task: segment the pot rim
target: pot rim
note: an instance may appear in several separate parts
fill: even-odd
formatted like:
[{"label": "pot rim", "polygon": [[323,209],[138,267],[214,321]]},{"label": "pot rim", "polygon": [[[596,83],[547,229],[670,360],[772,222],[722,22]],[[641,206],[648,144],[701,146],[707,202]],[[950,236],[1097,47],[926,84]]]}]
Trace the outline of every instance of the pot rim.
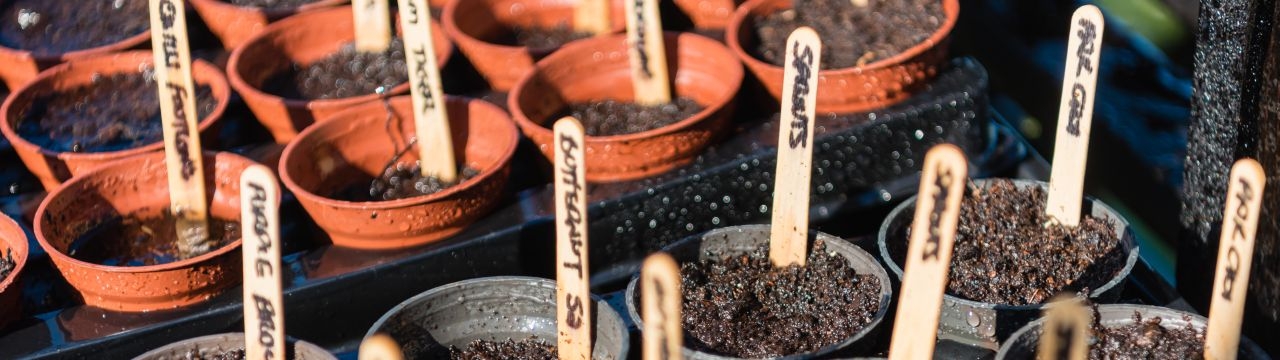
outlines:
[{"label": "pot rim", "polygon": [[[625,30],[625,26],[620,26],[615,22],[611,22],[611,29],[609,33],[594,35],[586,39],[572,40],[558,46],[534,47],[519,45],[509,45],[501,44],[477,37],[459,28],[456,21],[457,8],[464,3],[470,4],[475,3],[493,9],[495,4],[493,0],[465,0],[461,1],[450,1],[446,4],[440,17],[446,32],[460,41],[467,41],[507,51],[517,51],[525,49],[532,54],[548,54],[574,42],[599,37],[609,36]],[[561,8],[571,8],[575,5],[571,2],[542,1]],[[554,7],[542,6],[526,8],[526,11],[537,12],[545,12]],[[509,24],[499,21],[504,26]],[[570,23],[572,18],[567,19]],[[612,0],[610,6],[612,7]]]},{"label": "pot rim", "polygon": [[11,286],[17,283],[17,280],[25,266],[29,255],[28,238],[23,227],[18,222],[7,215],[0,213],[0,234],[12,232],[16,234],[22,234],[21,239],[0,239],[0,243],[9,244],[9,253],[18,252],[17,256],[13,257],[15,264],[8,277],[0,279],[0,293],[10,290],[15,290],[20,288],[9,289]]},{"label": "pot rim", "polygon": [[[898,217],[913,215],[914,206],[919,195],[912,195],[894,208],[883,221],[877,233],[877,246],[887,269],[900,279],[903,274],[903,268],[893,258],[888,248],[887,238],[891,223]],[[1096,298],[1100,295],[1125,282],[1139,258],[1139,245],[1133,242],[1128,250],[1125,263],[1109,281],[1095,289],[1091,289],[1089,298]],[[1043,309],[1051,304],[1046,302],[1037,304],[1017,305],[990,303],[963,298],[944,291],[944,301],[950,301],[975,308],[989,308],[997,310],[1031,311]],[[1086,195],[1083,201],[1092,202],[1092,206],[1115,216],[1114,229],[1124,229],[1117,241],[1123,246],[1131,242],[1125,240],[1126,235],[1132,232],[1129,222],[1115,210],[1101,201]],[[1038,185],[1047,188],[1048,183],[1043,181],[1026,179],[1006,179],[1012,181],[1016,187]],[[991,183],[1001,178],[991,178],[987,179],[970,179],[977,186]]]},{"label": "pot rim", "polygon": [[[344,121],[328,121],[314,124],[303,130],[286,146],[281,154],[279,166],[277,170],[284,185],[298,197],[326,206],[344,208],[379,209],[395,209],[433,202],[452,196],[498,174],[504,164],[508,164],[514,156],[519,140],[519,130],[509,121],[503,122],[510,126],[511,134],[507,148],[502,150],[501,155],[493,167],[482,169],[476,176],[435,193],[394,200],[361,202],[336,199],[321,195],[303,187],[295,181],[288,170],[288,164],[296,160],[294,154],[304,139],[308,140],[323,128],[351,125]],[[481,100],[445,94],[446,106],[455,105],[469,106],[475,104],[501,114],[507,114],[497,106]],[[337,119],[367,112],[372,106],[381,110],[384,106],[382,102],[371,102],[349,108],[333,115],[329,119]],[[388,103],[394,101],[410,101],[409,96],[395,96],[387,98]]]},{"label": "pot rim", "polygon": [[[819,69],[819,75],[839,75],[858,74],[868,71],[883,69],[902,63],[911,58],[918,56],[944,42],[953,30],[959,18],[960,5],[958,0],[941,0],[943,7],[943,12],[946,17],[941,25],[925,40],[912,46],[901,52],[889,57],[880,59],[861,67],[856,66],[831,69]],[[738,7],[731,17],[726,28],[726,43],[735,55],[750,66],[766,68],[781,72],[783,67],[763,61],[744,49],[741,43],[740,33],[748,18],[754,18],[753,14],[756,9],[767,4],[778,2],[786,2],[790,3],[794,0],[749,0]]]},{"label": "pot rim", "polygon": [[117,41],[98,46],[63,52],[38,54],[30,50],[14,48],[0,45],[0,55],[8,55],[13,57],[30,59],[37,63],[56,63],[61,64],[69,61],[73,61],[82,58],[108,54],[122,51],[140,46],[150,40],[150,26],[140,33],[122,39]]},{"label": "pot rim", "polygon": [[[575,52],[584,52],[597,48],[606,47],[614,43],[627,41],[625,33],[606,36],[600,36],[571,42],[545,58],[535,63],[534,69],[520,78],[513,87],[508,96],[508,107],[511,111],[511,116],[522,129],[543,136],[551,136],[552,130],[547,125],[530,120],[519,105],[519,99],[536,74],[540,72],[549,63],[561,61],[566,58],[579,58]],[[679,132],[711,118],[713,114],[722,110],[729,106],[740,91],[732,91],[726,98],[707,104],[698,103],[704,107],[701,111],[674,123],[641,132],[603,136],[584,135],[585,143],[604,145],[610,143],[634,141],[659,137]],[[694,33],[665,31],[664,40],[668,42],[675,41],[679,44],[686,44],[692,42],[712,51],[728,51],[724,46],[712,39]],[[726,82],[732,84],[740,90],[744,72],[741,66],[728,66],[729,76]],[[676,71],[669,71],[673,84]],[[705,56],[697,56],[695,61],[704,61]],[[672,88],[673,95],[679,86],[675,84]],[[728,58],[734,58],[733,54],[729,51]],[[629,61],[625,59],[617,61]]]},{"label": "pot rim", "polygon": [[[133,359],[155,358],[158,357],[166,352],[179,350],[178,346],[182,346],[191,344],[204,345],[208,343],[215,343],[221,341],[234,339],[238,337],[242,339],[246,336],[244,332],[225,332],[188,338],[168,343],[152,349],[140,355],[134,357]],[[308,348],[312,351],[321,352],[330,356],[326,359],[337,359],[329,351],[315,344],[299,339],[291,337],[286,335],[286,348],[291,344],[294,349],[295,356],[299,347]]]},{"label": "pot rim", "polygon": [[281,18],[303,13],[308,11],[321,9],[347,3],[349,0],[319,0],[301,5],[296,7],[286,8],[268,9],[256,6],[240,5],[233,4],[223,0],[187,0],[191,3],[238,11],[245,11],[264,14],[268,19],[275,18]]}]

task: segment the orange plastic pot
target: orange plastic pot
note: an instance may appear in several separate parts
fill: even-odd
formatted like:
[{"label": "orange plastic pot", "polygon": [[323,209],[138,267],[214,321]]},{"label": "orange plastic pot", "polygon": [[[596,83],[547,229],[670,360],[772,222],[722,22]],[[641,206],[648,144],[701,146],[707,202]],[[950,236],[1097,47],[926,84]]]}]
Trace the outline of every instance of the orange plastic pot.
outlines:
[{"label": "orange plastic pot", "polygon": [[[265,30],[252,37],[232,53],[228,66],[228,73],[232,87],[244,98],[246,104],[257,118],[271,133],[278,143],[287,143],[300,131],[318,120],[363,103],[375,102],[381,97],[376,94],[337,99],[312,100],[284,98],[261,90],[267,79],[296,64],[309,65],[336,53],[342,45],[355,41],[351,6],[342,6],[296,15],[269,25]],[[444,66],[452,51],[452,46],[433,20],[433,44],[439,66]],[[395,86],[388,92],[392,95],[408,93],[408,82]]]},{"label": "orange plastic pot", "polygon": [[[905,100],[918,91],[937,74],[939,68],[946,60],[950,34],[959,16],[959,0],[940,0],[946,17],[941,26],[924,41],[896,55],[875,61],[865,66],[835,69],[823,69],[819,71],[816,105],[818,112],[846,113],[864,111],[889,106]],[[792,7],[792,0],[749,0],[737,9],[727,29],[726,42],[735,54],[759,80],[767,91],[776,99],[781,97],[783,78],[783,68],[761,60],[743,49],[754,47],[757,41],[754,31],[754,23],[757,19]]]},{"label": "orange plastic pot", "polygon": [[[534,48],[496,44],[490,40],[514,26],[546,28],[562,25],[572,25],[576,1],[570,0],[457,0],[448,3],[442,16],[445,29],[474,67],[488,81],[492,90],[509,91],[521,77],[533,69],[534,62],[553,52],[558,48]],[[611,5],[611,32],[619,32],[625,30],[625,15],[621,0],[612,0]]]},{"label": "orange plastic pot", "polygon": [[[35,232],[38,243],[48,254],[56,268],[88,305],[110,310],[134,312],[168,309],[197,303],[212,297],[237,284],[241,276],[240,240],[198,256],[164,264],[144,266],[106,266],[78,260],[68,255],[71,244],[87,229],[91,229],[105,219],[117,216],[140,217],[159,216],[169,205],[169,194],[163,153],[158,152],[114,162],[74,178],[48,195],[36,212]],[[204,156],[204,172],[210,217],[238,221],[240,213],[239,177],[243,169],[255,163],[245,158],[229,153],[206,152]]]},{"label": "orange plastic pot", "polygon": [[[73,60],[46,70],[26,85],[14,91],[0,108],[0,131],[11,143],[24,164],[41,182],[46,190],[52,190],[71,177],[82,174],[93,168],[112,161],[141,154],[162,151],[164,144],[160,141],[125,150],[100,152],[62,152],[41,147],[21,137],[16,130],[18,121],[35,100],[40,96],[90,86],[94,78],[106,74],[116,74],[138,72],[144,67],[150,68],[153,63],[153,54],[149,51],[130,51]],[[231,95],[231,91],[224,73],[215,66],[205,61],[194,61],[192,71],[193,77],[197,85],[208,85],[217,103],[213,111],[198,122],[198,130],[205,142],[212,142],[217,132],[217,125],[228,104]]]},{"label": "orange plastic pot", "polygon": [[[284,149],[279,171],[283,182],[319,226],[328,234],[335,245],[365,249],[388,249],[409,247],[428,243],[455,234],[493,209],[497,204],[509,175],[509,167],[518,139],[518,131],[504,111],[485,101],[448,96],[446,103],[457,163],[479,170],[479,174],[454,186],[433,194],[389,201],[354,202],[335,199],[330,196],[353,184],[353,178],[365,178],[381,174],[384,168],[415,134],[409,96],[388,99],[394,114],[389,125],[385,103],[376,102],[359,105],[305,130]],[[413,163],[419,159],[415,146],[404,153],[397,163]]]},{"label": "orange plastic pot", "polygon": [[345,0],[320,0],[294,8],[268,9],[259,7],[235,5],[224,0],[188,0],[191,5],[208,26],[212,33],[220,39],[224,47],[229,50],[233,49],[244,43],[247,39],[260,32],[270,23],[292,15],[339,5],[349,2]]},{"label": "orange plastic pot", "polygon": [[[667,61],[673,81],[673,97],[686,96],[704,107],[702,111],[676,123],[643,132],[610,136],[587,136],[585,140],[586,176],[589,181],[598,182],[633,180],[665,172],[690,162],[726,129],[734,108],[733,101],[741,85],[743,72],[732,53],[719,42],[696,34],[667,32],[665,36]],[[534,70],[522,78],[510,94],[508,100],[512,115],[526,136],[534,142],[548,159],[553,159],[552,134],[550,127],[555,115],[570,104],[610,99],[630,102],[634,99],[625,35],[614,35],[575,42],[538,62]]]},{"label": "orange plastic pot", "polygon": [[17,89],[36,77],[41,71],[67,61],[77,60],[126,50],[141,47],[150,40],[149,30],[130,36],[119,41],[95,47],[60,53],[36,53],[31,51],[0,46],[0,75],[0,80],[4,81],[9,89]]},{"label": "orange plastic pot", "polygon": [[0,278],[0,330],[21,316],[21,301],[22,286],[18,279],[27,261],[29,251],[28,246],[28,238],[22,227],[14,220],[0,213],[0,257],[14,261],[15,266],[6,277]]}]

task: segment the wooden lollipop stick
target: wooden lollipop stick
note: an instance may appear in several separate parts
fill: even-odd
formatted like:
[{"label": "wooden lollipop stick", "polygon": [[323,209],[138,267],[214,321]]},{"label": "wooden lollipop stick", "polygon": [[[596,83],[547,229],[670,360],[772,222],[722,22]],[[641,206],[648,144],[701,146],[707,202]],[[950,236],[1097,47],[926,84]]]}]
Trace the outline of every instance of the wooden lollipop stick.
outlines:
[{"label": "wooden lollipop stick", "polygon": [[277,181],[270,169],[262,165],[252,165],[243,171],[240,180],[241,227],[244,240],[242,250],[243,261],[244,309],[246,344],[246,358],[257,360],[282,359],[285,355],[284,309],[282,293],[281,250],[279,225],[279,190]]},{"label": "wooden lollipop stick", "polygon": [[681,305],[681,280],[677,264],[669,254],[660,252],[649,256],[644,262],[641,275],[643,330],[643,360],[678,360],[683,358],[682,350],[683,344]]},{"label": "wooden lollipop stick", "polygon": [[1204,354],[1205,359],[1235,359],[1237,354],[1246,294],[1250,276],[1254,243],[1265,184],[1265,172],[1257,161],[1246,158],[1236,161],[1231,170],[1220,241]]},{"label": "wooden lollipop stick", "polygon": [[184,259],[208,252],[212,246],[208,240],[207,209],[200,138],[195,133],[198,127],[194,82],[191,72],[192,64],[183,3],[179,0],[150,0],[150,24],[155,71],[163,130],[171,212],[176,219],[177,236],[177,247]]},{"label": "wooden lollipop stick", "polygon": [[358,351],[358,360],[400,360],[404,359],[403,353],[396,341],[386,334],[378,333],[364,340],[361,344]]},{"label": "wooden lollipop stick", "polygon": [[1078,298],[1068,295],[1059,295],[1046,309],[1045,319],[1040,343],[1038,347],[1038,358],[1042,360],[1085,360],[1088,356],[1088,348],[1089,329],[1091,325],[1091,318],[1089,310],[1083,306]]},{"label": "wooden lollipop stick", "polygon": [[352,4],[354,20],[355,48],[362,52],[382,52],[390,46],[392,32],[388,0],[353,0]]},{"label": "wooden lollipop stick", "polygon": [[900,302],[896,316],[889,356],[891,360],[932,359],[942,301],[952,254],[952,248],[959,219],[959,211],[967,176],[967,162],[963,153],[958,147],[948,144],[934,146],[926,155],[911,230],[909,247],[902,281]]},{"label": "wooden lollipop stick", "polygon": [[557,251],[557,303],[558,353],[561,360],[581,360],[590,358],[592,351],[591,333],[593,321],[590,315],[591,300],[588,275],[589,265],[588,259],[587,208],[585,169],[585,160],[583,147],[585,135],[584,129],[578,120],[571,117],[565,117],[554,123],[555,155],[555,184]]},{"label": "wooden lollipop stick", "polygon": [[644,105],[659,105],[671,102],[671,98],[665,44],[658,9],[657,0],[628,0],[626,6],[628,51],[636,103]]},{"label": "wooden lollipop stick", "polygon": [[588,32],[594,34],[604,34],[609,32],[611,26],[610,19],[610,10],[608,0],[580,0],[574,11],[574,25],[576,30],[582,32]]},{"label": "wooden lollipop stick", "polygon": [[1084,5],[1076,10],[1071,21],[1071,34],[1069,39],[1058,119],[1058,126],[1045,213],[1063,226],[1074,227],[1078,225],[1081,215],[1081,205],[1083,198],[1083,186],[1090,134],[1098,68],[1104,24],[1101,12],[1094,5]]},{"label": "wooden lollipop stick", "polygon": [[411,96],[422,175],[436,177],[446,183],[455,181],[457,177],[457,166],[455,162],[453,145],[436,57],[432,42],[432,35],[429,23],[429,8],[425,0],[399,0],[400,17],[403,21],[405,52],[410,73]]},{"label": "wooden lollipop stick", "polygon": [[800,27],[790,34],[786,47],[784,76],[779,137],[775,176],[770,249],[770,258],[773,264],[780,267],[792,264],[805,265],[807,253],[810,185],[814,120],[816,103],[817,77],[821,55],[821,43],[816,32],[807,27]]}]

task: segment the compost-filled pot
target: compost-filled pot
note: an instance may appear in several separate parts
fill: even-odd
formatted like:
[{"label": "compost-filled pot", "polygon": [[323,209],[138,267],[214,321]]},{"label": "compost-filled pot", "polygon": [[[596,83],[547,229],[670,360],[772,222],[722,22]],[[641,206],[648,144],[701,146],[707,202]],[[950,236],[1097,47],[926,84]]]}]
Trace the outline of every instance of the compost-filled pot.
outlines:
[{"label": "compost-filled pot", "polygon": [[[46,190],[52,190],[70,178],[112,161],[142,154],[161,151],[165,145],[161,139],[146,145],[118,151],[90,152],[63,152],[41,147],[18,135],[17,126],[24,113],[38,97],[94,85],[95,78],[105,75],[141,72],[152,67],[154,58],[150,51],[132,51],[71,60],[45,71],[24,86],[15,90],[5,101],[0,110],[1,122],[0,131],[11,143],[24,164],[41,182]],[[192,76],[197,86],[209,86],[217,103],[212,112],[198,121],[198,131],[207,144],[213,141],[218,129],[217,125],[228,105],[231,91],[224,73],[215,66],[202,60],[192,62]]]},{"label": "compost-filled pot", "polygon": [[[387,333],[406,349],[406,359],[447,357],[450,346],[464,349],[476,340],[499,341],[513,340],[518,342],[532,337],[555,346],[557,339],[556,283],[552,280],[528,277],[501,276],[465,280],[445,285],[426,291],[399,304],[376,321],[365,337],[380,333]],[[623,319],[605,302],[593,296],[594,336],[592,359],[603,360],[621,360],[629,358],[629,335]]]},{"label": "compost-filled pot", "polygon": [[[724,133],[734,109],[734,101],[744,73],[734,57],[721,43],[697,34],[667,32],[665,36],[666,53],[672,82],[673,98],[684,95],[704,107],[702,111],[680,121],[654,129],[636,133],[606,136],[587,136],[585,140],[587,179],[594,182],[633,180],[664,172],[689,163],[719,136]],[[634,97],[625,36],[615,35],[582,40],[569,44],[536,64],[534,70],[525,75],[510,93],[508,104],[515,121],[548,159],[553,159],[552,134],[550,127],[557,118],[553,118],[570,104],[604,100],[633,101]]]},{"label": "compost-filled pot", "polygon": [[[110,53],[119,52],[140,47],[149,42],[151,33],[145,29],[139,33],[122,38],[116,41],[86,48],[70,50],[63,52],[35,51],[14,48],[4,45],[0,45],[0,75],[0,81],[4,81],[9,89],[16,89],[33,79],[42,71],[64,62],[92,57]],[[18,19],[6,19],[17,23]]]},{"label": "compost-filled pot", "polygon": [[[892,287],[889,276],[874,257],[854,244],[834,236],[810,230],[810,250],[817,239],[826,244],[826,251],[842,256],[858,275],[873,275],[880,283],[879,307],[872,320],[860,331],[838,343],[827,346],[813,352],[783,356],[777,359],[810,359],[823,358],[831,354],[856,352],[869,349],[875,341],[875,335],[880,331],[878,327],[888,312],[892,298]],[[672,244],[663,249],[679,263],[684,263],[702,260],[719,260],[730,257],[748,255],[760,248],[770,246],[771,225],[743,225],[712,230],[702,234],[693,236]],[[640,329],[644,329],[640,312],[638,275],[633,277],[627,288],[625,297],[628,314]],[[687,359],[738,359],[733,357],[708,353],[684,347],[683,354]]]},{"label": "compost-filled pot", "polygon": [[26,263],[29,252],[28,245],[28,238],[22,227],[14,220],[3,214],[0,214],[0,259],[13,260],[13,266],[8,275],[0,278],[0,330],[21,315],[22,284],[18,280]]},{"label": "compost-filled pot", "polygon": [[[948,293],[944,296],[938,331],[938,337],[995,350],[1003,339],[1040,315],[1046,304],[1019,305],[999,304],[964,299]],[[1082,207],[1086,213],[1092,217],[1109,221],[1113,224],[1115,235],[1119,242],[1119,256],[1124,256],[1123,267],[1119,269],[1100,269],[1096,271],[1114,271],[1115,275],[1103,285],[1091,289],[1090,300],[1102,303],[1118,300],[1125,281],[1138,260],[1139,250],[1129,223],[1114,210],[1105,204],[1087,196]],[[916,200],[914,195],[895,208],[888,216],[880,228],[878,236],[879,251],[889,270],[895,275],[895,279],[900,281],[903,273],[900,261],[906,251],[891,251],[889,241],[906,244],[908,240],[906,235],[913,218]],[[1013,179],[1013,184],[1019,189],[1034,187],[1047,188],[1047,182]],[[986,189],[992,184],[993,180],[973,180],[973,186]],[[894,249],[906,249],[905,245],[895,245]]]},{"label": "compost-filled pot", "polygon": [[308,12],[347,3],[347,0],[319,0],[295,7],[273,8],[239,5],[234,4],[227,0],[188,0],[191,5],[208,26],[210,31],[219,38],[225,49],[232,50],[244,43],[247,39],[260,32],[270,23],[292,15]]},{"label": "compost-filled pot", "polygon": [[[175,342],[147,352],[134,358],[134,360],[149,360],[192,359],[191,353],[198,354],[193,358],[200,359],[209,358],[226,352],[245,349],[245,334],[240,332],[208,335]],[[335,356],[317,345],[305,341],[289,339],[285,344],[286,354],[276,359],[295,360],[336,360]]]},{"label": "compost-filled pot", "polygon": [[[35,215],[35,232],[38,243],[49,255],[57,269],[88,305],[111,310],[134,312],[168,309],[201,302],[237,284],[240,279],[241,256],[237,250],[241,243],[239,239],[201,255],[158,265],[136,266],[109,266],[82,261],[69,255],[72,246],[85,232],[112,218],[121,217],[139,218],[159,215],[169,207],[169,190],[164,154],[157,152],[113,162],[76,177],[50,193],[40,205]],[[254,163],[246,158],[229,153],[205,152],[203,161],[209,217],[239,222],[240,210],[239,178],[243,170]]]},{"label": "compost-filled pot", "polygon": [[[478,175],[436,193],[395,200],[359,202],[334,199],[333,195],[351,185],[350,178],[359,175],[375,176],[382,174],[385,167],[399,163],[412,163],[420,159],[417,147],[408,145],[416,130],[410,97],[389,98],[389,104],[373,102],[353,107],[304,131],[284,149],[279,170],[282,182],[294,194],[305,209],[336,245],[367,249],[388,249],[420,245],[455,234],[490,211],[497,203],[508,178],[510,162],[518,141],[518,132],[506,113],[492,104],[479,100],[448,96],[446,104],[457,164],[479,170]],[[388,107],[394,110],[394,116],[387,112]]]}]

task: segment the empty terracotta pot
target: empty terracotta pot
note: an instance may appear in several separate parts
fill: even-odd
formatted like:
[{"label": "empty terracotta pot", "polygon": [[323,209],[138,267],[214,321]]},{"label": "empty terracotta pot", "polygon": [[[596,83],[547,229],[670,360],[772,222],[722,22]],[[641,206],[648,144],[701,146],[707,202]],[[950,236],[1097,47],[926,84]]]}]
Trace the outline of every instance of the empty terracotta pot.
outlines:
[{"label": "empty terracotta pot", "polygon": [[269,8],[236,5],[224,0],[188,0],[191,5],[208,26],[211,31],[220,39],[224,47],[229,50],[236,48],[252,36],[260,32],[270,23],[292,15],[325,8],[347,3],[347,0],[319,0],[296,7],[288,8]]},{"label": "empty terracotta pot", "polygon": [[[201,302],[237,284],[240,279],[241,256],[237,250],[242,242],[238,240],[199,256],[158,265],[138,266],[109,266],[82,261],[69,255],[72,246],[87,231],[110,219],[117,217],[139,218],[157,216],[170,206],[164,153],[157,152],[113,162],[76,177],[49,193],[36,212],[35,231],[38,243],[49,255],[55,266],[67,281],[81,296],[86,304],[111,310],[132,312],[168,309]],[[239,176],[243,170],[254,163],[246,158],[229,153],[205,152],[203,162],[210,217],[238,222],[240,212]]]},{"label": "empty terracotta pot", "polygon": [[[633,180],[664,172],[689,163],[723,132],[734,109],[733,101],[741,84],[743,73],[732,54],[721,43],[697,34],[667,32],[665,36],[666,53],[673,85],[673,97],[686,96],[704,107],[702,111],[676,123],[643,132],[610,136],[587,136],[585,143],[587,179],[594,182]],[[553,159],[551,123],[558,119],[552,118],[569,104],[610,99],[630,102],[634,97],[624,34],[578,41],[568,45],[537,63],[534,70],[522,78],[510,94],[508,100],[512,115],[526,136],[533,140],[548,159]]]},{"label": "empty terracotta pot", "polygon": [[[0,108],[1,124],[0,131],[9,140],[28,169],[40,179],[46,190],[52,190],[71,177],[82,174],[95,167],[112,161],[145,153],[161,151],[164,145],[161,140],[143,146],[117,151],[93,152],[63,152],[41,147],[21,137],[17,131],[17,125],[23,114],[37,98],[48,94],[69,91],[77,88],[91,86],[94,78],[106,74],[140,72],[144,67],[149,68],[153,62],[153,54],[149,51],[131,51],[73,60],[51,68],[11,94]],[[209,86],[217,103],[212,112],[199,121],[198,130],[206,144],[212,142],[217,132],[217,126],[232,94],[224,73],[215,66],[205,61],[194,61],[192,73],[197,86]]]},{"label": "empty terracotta pot", "polygon": [[0,330],[21,316],[21,300],[22,288],[19,277],[26,263],[29,251],[28,246],[28,238],[24,230],[17,222],[5,215],[0,214],[0,259],[12,260],[14,264],[7,276],[0,278]]},{"label": "empty terracotta pot", "polygon": [[[573,11],[578,2],[570,0],[463,0],[448,2],[442,16],[445,30],[452,39],[457,42],[459,48],[494,90],[509,91],[519,79],[533,68],[534,62],[553,52],[558,48],[535,48],[499,44],[492,41],[515,26],[543,28],[549,28],[560,25],[573,25]],[[620,0],[612,0],[611,5],[611,27],[613,32],[623,31],[625,27],[624,9]]]},{"label": "empty terracotta pot", "polygon": [[[885,107],[907,99],[935,76],[946,58],[950,34],[958,18],[959,12],[959,0],[941,0],[946,17],[941,26],[924,41],[896,55],[875,61],[865,66],[835,69],[823,69],[819,70],[816,111],[840,113],[856,112]],[[783,68],[761,60],[745,50],[754,47],[757,41],[754,30],[755,19],[792,7],[792,0],[750,0],[740,6],[734,14],[727,29],[726,43],[775,99],[780,98],[783,79]]]},{"label": "empty terracotta pot", "polygon": [[[143,31],[117,41],[96,46],[64,52],[35,51],[13,48],[4,45],[0,45],[0,75],[0,79],[6,83],[9,89],[16,89],[35,78],[39,72],[64,62],[86,58],[140,47],[149,42],[150,31]],[[6,19],[7,22],[16,19]]]},{"label": "empty terracotta pot", "polygon": [[[334,244],[347,247],[367,249],[403,248],[428,243],[455,234],[490,211],[497,204],[509,175],[509,164],[518,142],[518,132],[504,111],[484,101],[449,96],[446,103],[457,164],[479,170],[478,175],[434,194],[387,201],[354,202],[336,199],[332,196],[359,181],[381,175],[385,167],[398,163],[414,163],[419,159],[416,147],[406,147],[416,128],[412,119],[410,97],[390,98],[389,103],[395,114],[390,120],[383,102],[372,102],[353,107],[304,131],[284,149],[279,170],[282,181],[316,222],[330,237]],[[394,157],[403,151],[401,158]]]},{"label": "empty terracotta pot", "polygon": [[[134,360],[162,360],[191,358],[189,355],[194,349],[199,356],[195,356],[196,359],[211,359],[218,355],[226,352],[239,350],[243,351],[245,347],[245,334],[241,332],[234,332],[202,336],[172,343],[145,353],[134,358]],[[285,349],[287,353],[279,359],[305,360],[326,360],[337,359],[334,355],[317,345],[305,341],[290,339],[286,342]]]},{"label": "empty terracotta pot", "polygon": [[[310,100],[285,98],[262,91],[262,85],[271,77],[295,64],[308,65],[336,53],[342,45],[355,41],[351,6],[342,6],[296,15],[269,25],[265,30],[250,38],[232,53],[228,66],[228,74],[231,84],[244,99],[249,108],[279,143],[287,143],[300,131],[316,121],[357,105],[378,100],[380,95],[374,94],[338,99]],[[452,45],[433,20],[433,44],[439,66],[444,66],[452,51]],[[408,93],[408,82],[392,87],[388,94],[394,95]]]}]

